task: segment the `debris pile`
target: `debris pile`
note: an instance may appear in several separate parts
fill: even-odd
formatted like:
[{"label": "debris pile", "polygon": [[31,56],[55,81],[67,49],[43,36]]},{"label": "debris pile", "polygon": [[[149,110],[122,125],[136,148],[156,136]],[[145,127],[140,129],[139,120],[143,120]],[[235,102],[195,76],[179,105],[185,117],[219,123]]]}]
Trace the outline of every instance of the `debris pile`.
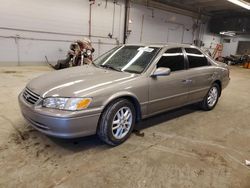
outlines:
[{"label": "debris pile", "polygon": [[92,46],[91,41],[87,38],[82,39],[84,40],[78,40],[70,44],[70,50],[68,51],[66,59],[58,60],[56,65],[52,65],[48,60],[47,57],[45,57],[48,64],[54,69],[58,70],[74,66],[80,66],[86,64],[91,64],[92,62],[92,55],[95,50],[94,49]]}]

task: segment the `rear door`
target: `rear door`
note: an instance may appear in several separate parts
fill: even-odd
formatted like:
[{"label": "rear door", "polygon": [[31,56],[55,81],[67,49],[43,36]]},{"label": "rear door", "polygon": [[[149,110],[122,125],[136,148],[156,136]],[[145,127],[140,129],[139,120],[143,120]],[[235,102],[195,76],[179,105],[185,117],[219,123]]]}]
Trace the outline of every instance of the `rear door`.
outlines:
[{"label": "rear door", "polygon": [[196,48],[185,48],[186,56],[188,64],[188,69],[187,71],[189,83],[189,102],[191,103],[192,101],[196,102],[197,101],[202,100],[207,93],[212,83],[214,75],[214,70],[209,61],[206,57],[201,51]]},{"label": "rear door", "polygon": [[167,76],[149,77],[149,94],[148,115],[152,114],[182,105],[186,103],[188,99],[188,84],[185,82],[186,78],[186,65],[184,60],[184,56],[183,52],[181,48],[173,48],[167,50],[162,56],[158,62],[156,68],[162,67],[166,67],[171,69],[171,74]]}]

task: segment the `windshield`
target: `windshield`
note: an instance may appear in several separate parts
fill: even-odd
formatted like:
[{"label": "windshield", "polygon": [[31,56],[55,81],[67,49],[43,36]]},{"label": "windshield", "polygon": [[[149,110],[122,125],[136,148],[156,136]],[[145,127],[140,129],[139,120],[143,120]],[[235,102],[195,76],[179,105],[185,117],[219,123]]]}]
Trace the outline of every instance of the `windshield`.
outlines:
[{"label": "windshield", "polygon": [[159,48],[143,46],[123,46],[121,47],[117,47],[111,50],[98,58],[94,61],[94,64],[101,67],[107,68],[118,71],[122,71],[134,73],[142,73],[144,70],[150,63],[159,50]]}]

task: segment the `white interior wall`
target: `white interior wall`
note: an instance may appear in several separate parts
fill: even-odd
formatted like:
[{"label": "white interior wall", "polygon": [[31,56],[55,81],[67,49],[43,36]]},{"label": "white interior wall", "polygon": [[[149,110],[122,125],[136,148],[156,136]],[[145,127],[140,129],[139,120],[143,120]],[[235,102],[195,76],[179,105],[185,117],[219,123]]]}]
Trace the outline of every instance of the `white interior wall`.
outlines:
[{"label": "white interior wall", "polygon": [[237,53],[238,43],[240,41],[250,41],[250,36],[238,36],[236,37],[223,37],[223,39],[230,39],[230,43],[223,43],[223,49],[222,56],[226,56],[235,55]]},{"label": "white interior wall", "polygon": [[216,47],[216,45],[221,43],[221,36],[216,34],[211,33],[207,33],[205,34],[204,34],[203,38],[204,48],[209,49],[211,51],[213,51]]},{"label": "white interior wall", "polygon": [[[19,64],[23,65],[32,64],[44,64],[46,55],[50,61],[54,62],[61,58],[65,58],[70,42],[79,39],[89,35],[89,0],[73,0],[69,1],[65,0],[42,0],[5,0],[1,3],[0,10],[0,65],[15,65]],[[123,36],[124,8],[123,0],[119,1],[114,10],[114,1],[110,1],[100,0],[92,6],[92,36],[93,45],[96,50],[94,57],[110,49],[117,45],[117,42],[122,41]],[[23,31],[4,29],[2,28],[13,28],[32,31]],[[109,39],[107,35],[113,31],[113,38]],[[113,14],[115,9],[114,21],[114,27],[112,27],[113,23]]]},{"label": "white interior wall", "polygon": [[141,5],[135,4],[131,4],[129,18],[130,16],[131,23],[129,23],[129,28],[128,28],[131,32],[128,38],[128,43],[164,43],[168,42],[192,44],[194,37],[194,33],[192,28],[194,21],[191,17],[186,16],[168,12],[152,8],[149,8]]},{"label": "white interior wall", "polygon": [[216,45],[221,43],[221,35],[215,34],[210,32],[208,26],[208,25],[206,22],[203,26],[203,31],[204,29],[203,36],[201,38],[202,42],[203,40],[204,46],[201,48],[203,48],[210,51],[212,54],[213,52],[216,47]]},{"label": "white interior wall", "polygon": [[[59,59],[64,58],[71,42],[88,35],[89,27],[89,0],[73,0],[69,1],[65,0],[21,0],[4,0],[5,2],[1,4],[0,8],[0,65],[39,65],[44,64],[46,55],[50,61],[55,62]],[[131,3],[129,17],[131,21],[128,28],[131,32],[127,39],[127,43],[164,43],[168,42],[192,44],[196,33],[193,29],[194,18],[164,11]],[[96,57],[117,45],[123,41],[124,13],[124,0],[118,0],[118,4],[114,5],[112,0],[97,0],[92,7],[92,24],[91,22],[93,46],[96,50],[93,57]],[[22,31],[3,29],[2,28],[14,28],[28,30],[32,31]],[[113,32],[113,39],[108,39],[108,34]],[[115,10],[114,20],[112,15]]]}]

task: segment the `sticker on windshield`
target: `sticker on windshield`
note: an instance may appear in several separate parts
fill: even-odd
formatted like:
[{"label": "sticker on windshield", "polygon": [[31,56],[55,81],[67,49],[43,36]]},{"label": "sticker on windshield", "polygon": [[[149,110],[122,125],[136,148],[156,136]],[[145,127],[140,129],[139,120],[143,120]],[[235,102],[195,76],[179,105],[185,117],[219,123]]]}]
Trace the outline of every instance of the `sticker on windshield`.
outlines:
[{"label": "sticker on windshield", "polygon": [[153,48],[145,47],[142,47],[138,48],[138,51],[149,52],[153,52],[155,50]]}]

